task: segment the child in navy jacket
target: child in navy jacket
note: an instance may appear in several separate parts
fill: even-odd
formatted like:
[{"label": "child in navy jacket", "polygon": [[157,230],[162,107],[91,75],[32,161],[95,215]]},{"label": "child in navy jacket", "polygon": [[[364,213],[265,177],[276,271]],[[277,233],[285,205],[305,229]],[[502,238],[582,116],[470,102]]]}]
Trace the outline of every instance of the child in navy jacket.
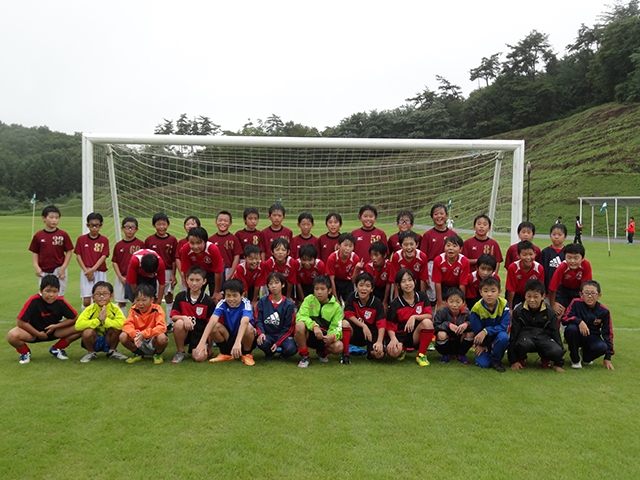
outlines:
[{"label": "child in navy jacket", "polygon": [[291,300],[282,294],[286,286],[286,281],[283,275],[277,271],[269,274],[267,278],[267,287],[270,294],[261,298],[258,303],[258,313],[256,322],[257,332],[257,345],[265,354],[265,360],[272,360],[278,347],[282,349],[280,358],[287,358],[296,354],[297,346],[293,338],[294,328],[294,306]]}]

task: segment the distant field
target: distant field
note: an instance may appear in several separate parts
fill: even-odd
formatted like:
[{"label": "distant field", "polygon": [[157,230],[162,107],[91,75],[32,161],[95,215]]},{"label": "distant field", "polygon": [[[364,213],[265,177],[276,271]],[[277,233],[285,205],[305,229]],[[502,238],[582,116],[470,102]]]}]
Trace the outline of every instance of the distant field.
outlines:
[{"label": "distant field", "polygon": [[[635,479],[638,473],[637,453],[640,449],[640,408],[637,403],[639,326],[637,312],[640,245],[613,244],[608,258],[606,242],[590,242],[585,245],[597,279],[603,286],[603,302],[612,310],[615,332],[614,372],[605,371],[600,364],[563,374],[540,370],[534,357],[524,372],[499,374],[457,364],[441,365],[437,353],[430,352],[431,367],[419,368],[411,355],[403,363],[386,361],[375,364],[356,357],[350,367],[341,366],[334,357],[328,365],[320,365],[312,354],[312,364],[308,370],[297,369],[295,361],[265,363],[261,353],[256,354],[257,365],[251,368],[236,362],[219,365],[184,362],[176,367],[169,362],[175,351],[172,336],[161,367],[148,361],[131,366],[101,358],[85,366],[78,362],[83,353],[78,341],[68,348],[69,362],[60,362],[46,352],[50,344],[35,344],[30,365],[18,365],[16,351],[6,343],[0,350],[0,387],[3,409],[0,428],[6,438],[0,444],[0,479],[47,478],[238,478],[413,478],[418,477],[491,479],[600,478]],[[0,239],[4,253],[0,331],[11,329],[25,300],[37,291],[28,246],[31,236],[31,217],[0,217]],[[78,289],[79,267],[72,260],[67,298],[77,309],[80,305]],[[63,216],[60,227],[68,231],[73,240],[80,234],[81,218]],[[150,220],[141,220],[141,238],[151,233]],[[544,248],[548,243],[548,236],[539,234],[534,243]],[[171,232],[182,237],[181,220],[174,221]],[[315,235],[324,233],[324,219],[316,219]],[[203,225],[213,232],[213,220],[206,219]],[[496,238],[506,250],[508,237]],[[358,225],[349,221],[343,230],[355,229]],[[383,227],[392,234],[394,225]],[[296,231],[294,221],[287,224]]]}]

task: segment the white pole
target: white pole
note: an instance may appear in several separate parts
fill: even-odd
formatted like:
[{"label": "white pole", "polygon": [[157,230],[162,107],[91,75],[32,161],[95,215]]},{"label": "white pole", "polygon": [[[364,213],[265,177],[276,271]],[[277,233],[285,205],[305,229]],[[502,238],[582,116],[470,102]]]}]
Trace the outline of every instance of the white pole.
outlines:
[{"label": "white pole", "polygon": [[513,153],[513,169],[512,192],[511,221],[511,231],[510,240],[511,244],[516,244],[519,240],[517,233],[517,227],[522,220],[523,202],[523,189],[524,181],[525,159],[524,155],[525,149],[525,143],[523,139]]},{"label": "white pole", "polygon": [[609,258],[611,256],[610,243],[609,221],[608,216],[608,208],[605,208],[605,212],[607,228],[607,236],[608,250],[608,254]]},{"label": "white pole", "polygon": [[31,235],[32,239],[34,235],[35,213],[35,203],[36,205],[35,199],[32,203],[32,228]]},{"label": "white pole", "polygon": [[614,228],[614,238],[617,238],[617,228],[618,208],[618,198],[616,197],[614,201],[615,201],[615,205]]},{"label": "white pole", "polygon": [[112,209],[116,242],[121,240],[120,218],[119,215],[119,205],[118,200],[113,157],[113,151],[111,145],[107,144],[106,146],[107,154],[107,161],[109,176],[110,187],[112,203]]},{"label": "white pole", "polygon": [[495,226],[495,215],[497,200],[502,160],[502,155],[499,155],[496,161],[494,172],[492,189],[489,208],[489,217],[493,225]]},{"label": "white pole", "polygon": [[94,173],[93,168],[93,144],[86,135],[83,134],[82,145],[82,202],[83,200],[82,210],[83,214],[82,219],[82,232],[86,234],[88,231],[85,220],[89,213],[93,212],[93,198],[94,192],[93,177]]},{"label": "white pole", "polygon": [[591,208],[591,235],[593,238],[594,234],[594,206],[592,203]]}]

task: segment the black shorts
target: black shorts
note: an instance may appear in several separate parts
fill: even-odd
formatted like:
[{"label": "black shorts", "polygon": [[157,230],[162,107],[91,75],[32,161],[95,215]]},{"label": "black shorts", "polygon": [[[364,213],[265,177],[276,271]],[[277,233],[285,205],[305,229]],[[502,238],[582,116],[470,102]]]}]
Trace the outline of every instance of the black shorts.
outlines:
[{"label": "black shorts", "polygon": [[189,346],[189,350],[190,354],[197,346],[201,339],[207,324],[207,322],[203,320],[197,320],[193,330],[189,331],[185,340],[185,346]]},{"label": "black shorts", "polygon": [[34,338],[36,339],[31,341],[25,342],[28,343],[38,343],[42,342],[55,341],[60,339],[60,338],[55,336],[53,333],[49,333],[46,339],[42,339],[38,337]]},{"label": "black shorts", "polygon": [[136,280],[136,286],[141,285],[149,285],[153,287],[154,295],[155,296],[157,296],[157,287],[158,283],[156,277],[147,277],[139,275],[138,276]]},{"label": "black shorts", "polygon": [[386,291],[386,287],[374,287],[372,294],[382,302],[384,302],[385,293]]},{"label": "black shorts", "polygon": [[[314,289],[313,284],[300,284],[303,294],[305,298],[310,295],[313,295],[314,291]],[[304,300],[304,298],[298,300],[300,300],[300,301]]]},{"label": "black shorts", "polygon": [[[224,342],[219,342],[218,345],[221,353],[229,355],[234,344],[236,342],[237,336],[229,331],[229,338]],[[257,346],[257,339],[254,337],[250,351],[253,351]],[[244,351],[244,348],[241,349]]]},{"label": "black shorts", "polygon": [[349,295],[354,292],[354,285],[352,281],[348,280],[343,280],[335,279],[335,281],[337,292],[334,292],[339,299],[346,301]]},{"label": "black shorts", "polygon": [[560,285],[556,293],[556,302],[567,308],[573,299],[580,297],[579,289],[569,289],[561,285]]},{"label": "black shorts", "polygon": [[367,341],[364,335],[363,329],[359,326],[355,325],[349,320],[352,330],[352,334],[350,340],[350,344],[356,346],[365,347],[366,345],[368,351],[371,351],[373,344],[377,342],[378,338],[378,330],[375,324],[367,324],[371,333],[372,338],[371,342]]},{"label": "black shorts", "polygon": [[396,337],[399,342],[404,345],[405,348],[414,348],[416,344],[413,339],[413,335],[415,331],[411,333],[404,331],[400,332],[396,332]]}]

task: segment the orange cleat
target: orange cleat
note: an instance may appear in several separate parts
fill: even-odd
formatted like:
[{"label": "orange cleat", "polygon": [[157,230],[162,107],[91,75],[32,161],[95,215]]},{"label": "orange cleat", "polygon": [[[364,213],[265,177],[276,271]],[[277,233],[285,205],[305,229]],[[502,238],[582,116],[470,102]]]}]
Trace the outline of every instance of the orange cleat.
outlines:
[{"label": "orange cleat", "polygon": [[209,360],[209,361],[213,363],[230,361],[234,358],[230,355],[220,353],[215,357]]},{"label": "orange cleat", "polygon": [[252,354],[241,355],[241,361],[246,365],[250,366],[254,366],[255,365],[255,361]]}]

